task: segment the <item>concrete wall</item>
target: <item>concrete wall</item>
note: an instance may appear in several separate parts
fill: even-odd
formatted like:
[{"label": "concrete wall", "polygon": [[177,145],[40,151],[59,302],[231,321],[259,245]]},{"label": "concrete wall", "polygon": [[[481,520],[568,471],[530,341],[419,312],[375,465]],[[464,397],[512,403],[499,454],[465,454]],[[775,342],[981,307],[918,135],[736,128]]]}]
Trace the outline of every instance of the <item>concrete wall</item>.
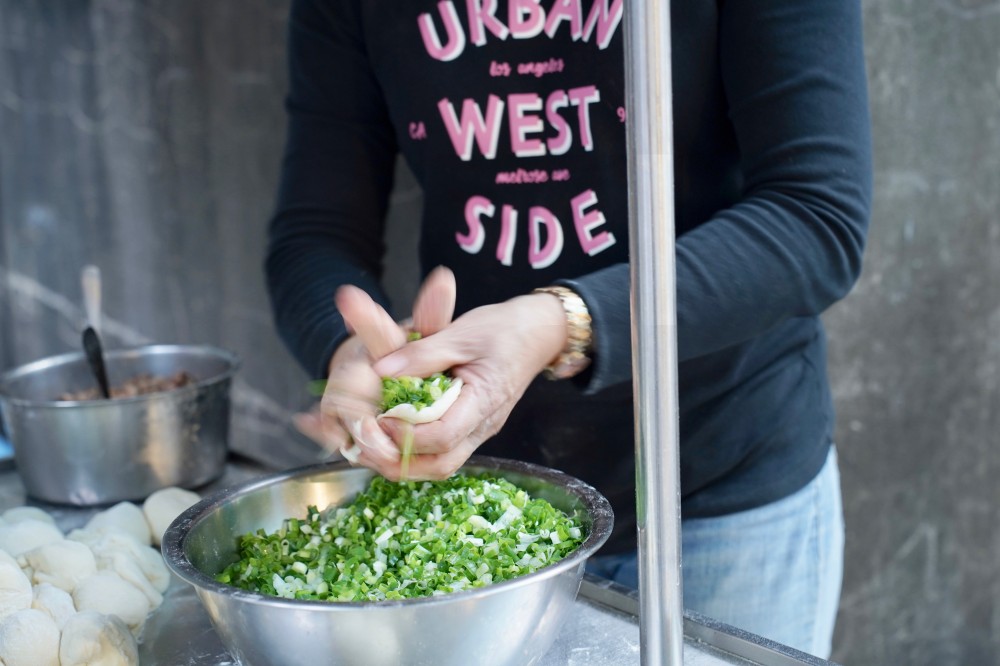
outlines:
[{"label": "concrete wall", "polygon": [[[305,380],[273,333],[260,271],[266,219],[271,208],[283,138],[284,26],[287,2],[275,0],[0,0],[0,368],[76,348],[81,319],[79,269],[94,262],[104,270],[106,333],[109,347],[154,341],[212,343],[231,348],[245,360],[236,394],[234,448],[278,467],[314,459],[318,451],[288,428],[288,414],[310,403]],[[1000,645],[1000,281],[1000,4],[995,0],[866,0],[865,10],[876,154],[876,200],[866,270],[855,292],[828,314],[848,531],[846,579],[833,657],[848,664],[997,664]],[[392,263],[398,265],[413,237],[421,195],[406,172],[401,172],[390,219]],[[412,297],[414,268],[391,276],[390,290],[403,305]]]}]

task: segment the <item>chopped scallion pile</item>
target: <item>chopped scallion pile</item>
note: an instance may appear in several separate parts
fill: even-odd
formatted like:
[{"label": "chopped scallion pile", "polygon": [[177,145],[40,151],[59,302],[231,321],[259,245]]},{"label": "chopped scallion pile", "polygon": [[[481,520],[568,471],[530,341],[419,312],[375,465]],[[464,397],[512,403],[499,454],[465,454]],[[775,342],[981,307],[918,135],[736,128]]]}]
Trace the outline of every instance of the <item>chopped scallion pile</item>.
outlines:
[{"label": "chopped scallion pile", "polygon": [[347,505],[322,512],[310,506],[304,519],[289,518],[277,532],[269,534],[262,530],[241,537],[240,558],[215,577],[220,582],[264,594],[288,598],[336,601],[373,601],[437,595],[482,586],[524,575],[561,559],[580,545],[584,537],[579,521],[503,479],[483,476],[457,475],[440,482],[392,482],[377,476],[367,489]]}]

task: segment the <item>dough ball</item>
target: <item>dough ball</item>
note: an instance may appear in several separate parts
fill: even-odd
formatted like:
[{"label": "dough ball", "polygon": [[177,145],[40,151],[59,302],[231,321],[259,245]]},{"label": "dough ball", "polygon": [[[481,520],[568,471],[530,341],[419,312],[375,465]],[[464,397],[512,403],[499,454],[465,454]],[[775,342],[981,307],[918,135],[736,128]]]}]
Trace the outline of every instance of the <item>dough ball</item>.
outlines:
[{"label": "dough ball", "polygon": [[121,550],[128,552],[136,561],[143,573],[157,591],[161,593],[165,592],[170,582],[170,573],[164,562],[161,554],[152,547],[142,545],[126,534],[112,530],[107,532],[94,532],[87,530],[73,530],[67,538],[86,544],[93,552],[98,562],[98,569],[102,568],[102,561],[109,561],[113,559],[114,552]]},{"label": "dough ball", "polygon": [[138,666],[138,650],[136,641],[126,625],[119,618],[92,611],[83,611],[70,618],[64,626],[59,652],[61,666]]},{"label": "dough ball", "polygon": [[122,550],[115,550],[100,558],[98,565],[99,569],[113,571],[144,594],[149,602],[151,610],[159,607],[163,601],[163,597],[145,575],[136,559],[129,552]]},{"label": "dough ball", "polygon": [[56,524],[55,519],[48,513],[40,508],[27,506],[20,506],[6,510],[2,515],[2,521],[8,524],[12,524],[26,520],[35,520],[43,522],[47,522],[53,525]]},{"label": "dough ball", "polygon": [[98,532],[112,529],[116,529],[126,533],[136,539],[139,543],[147,546],[152,544],[150,530],[142,509],[137,505],[130,502],[121,502],[97,514],[86,524],[85,529]]},{"label": "dough ball", "polygon": [[134,633],[138,633],[150,609],[149,601],[143,593],[116,573],[109,570],[100,570],[79,584],[73,594],[73,600],[79,612],[90,610],[105,614],[118,616]]},{"label": "dough ball", "polygon": [[54,620],[42,611],[26,608],[7,616],[0,624],[0,657],[7,666],[60,666],[59,654],[60,632]]},{"label": "dough ball", "polygon": [[47,583],[43,583],[33,587],[33,598],[31,607],[47,614],[54,620],[58,628],[62,630],[68,618],[77,612],[71,595],[66,591]]},{"label": "dough ball", "polygon": [[4,559],[0,561],[0,620],[20,610],[31,608],[32,594],[31,583],[21,570],[15,561]]},{"label": "dough ball", "polygon": [[0,550],[4,550],[11,555],[15,557],[40,546],[62,540],[63,535],[59,528],[51,523],[30,518],[18,522],[10,523],[0,526]]},{"label": "dough ball", "polygon": [[163,534],[176,517],[202,499],[199,495],[191,491],[176,487],[169,487],[153,492],[144,503],[142,509],[152,534],[154,545],[160,545]]},{"label": "dough ball", "polygon": [[97,572],[97,564],[94,556],[89,547],[82,543],[68,540],[62,540],[39,547],[24,554],[29,567],[33,570],[32,579],[35,584],[48,583],[71,593],[80,582]]}]

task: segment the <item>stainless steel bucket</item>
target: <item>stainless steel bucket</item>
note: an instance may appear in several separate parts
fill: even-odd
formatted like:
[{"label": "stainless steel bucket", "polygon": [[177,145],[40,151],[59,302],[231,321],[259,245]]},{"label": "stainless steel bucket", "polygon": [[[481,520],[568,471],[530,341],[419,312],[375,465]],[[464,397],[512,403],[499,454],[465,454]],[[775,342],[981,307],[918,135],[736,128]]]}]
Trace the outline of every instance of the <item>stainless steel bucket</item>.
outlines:
[{"label": "stainless steel bucket", "polygon": [[168,486],[197,487],[218,477],[224,470],[228,446],[231,380],[239,365],[236,355],[210,346],[156,345],[108,352],[105,357],[112,384],[140,374],[167,376],[182,370],[193,376],[197,382],[168,391],[112,400],[68,401],[57,399],[60,395],[92,386],[94,381],[82,353],[71,353],[35,361],[0,375],[0,403],[6,435],[12,443],[17,467],[29,496],[48,502],[78,505],[95,505],[127,500],[142,500],[155,490]]}]

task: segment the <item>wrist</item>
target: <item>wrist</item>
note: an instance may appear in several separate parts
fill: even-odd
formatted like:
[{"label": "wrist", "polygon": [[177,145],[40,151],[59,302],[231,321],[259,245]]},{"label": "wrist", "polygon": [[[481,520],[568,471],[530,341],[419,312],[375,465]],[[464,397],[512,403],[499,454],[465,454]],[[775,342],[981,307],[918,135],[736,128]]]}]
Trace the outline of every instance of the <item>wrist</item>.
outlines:
[{"label": "wrist", "polygon": [[569,288],[561,286],[549,286],[534,290],[534,294],[547,295],[550,301],[558,304],[562,315],[563,325],[562,344],[545,367],[544,372],[549,379],[565,379],[575,376],[588,367],[591,361],[592,343],[592,333],[591,318],[586,304],[578,294]]}]

